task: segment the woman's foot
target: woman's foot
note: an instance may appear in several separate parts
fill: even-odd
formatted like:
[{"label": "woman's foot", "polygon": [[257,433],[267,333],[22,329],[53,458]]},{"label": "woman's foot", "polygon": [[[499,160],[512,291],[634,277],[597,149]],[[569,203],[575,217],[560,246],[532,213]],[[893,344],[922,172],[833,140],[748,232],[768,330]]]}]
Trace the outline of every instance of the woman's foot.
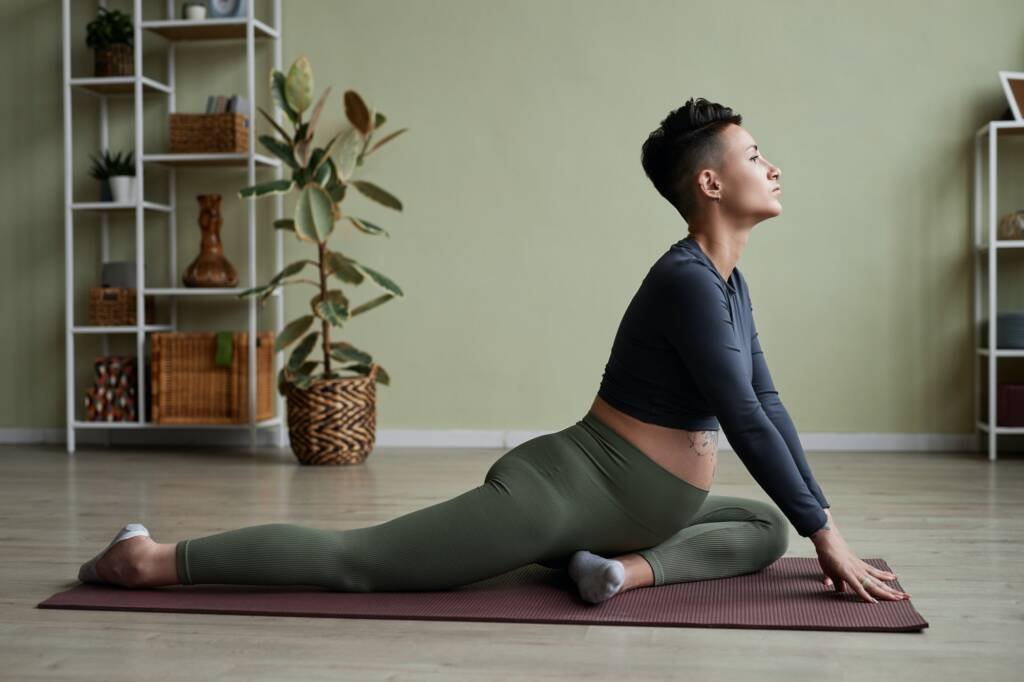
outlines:
[{"label": "woman's foot", "polygon": [[131,588],[141,588],[172,584],[178,584],[174,559],[175,544],[161,544],[154,541],[143,524],[130,524],[122,529],[106,549],[91,560],[83,564],[79,571],[79,580],[85,582],[116,585]]},{"label": "woman's foot", "polygon": [[653,570],[648,562],[639,554],[631,553],[608,559],[584,550],[573,553],[569,566],[569,574],[576,584],[582,597],[593,603],[599,603],[621,592],[640,587],[650,586],[654,584]]},{"label": "woman's foot", "polygon": [[607,559],[583,549],[574,553],[570,561],[568,568],[569,575],[576,584],[581,597],[592,603],[599,603],[608,599],[618,593],[625,583],[625,569],[622,563],[613,559]]}]

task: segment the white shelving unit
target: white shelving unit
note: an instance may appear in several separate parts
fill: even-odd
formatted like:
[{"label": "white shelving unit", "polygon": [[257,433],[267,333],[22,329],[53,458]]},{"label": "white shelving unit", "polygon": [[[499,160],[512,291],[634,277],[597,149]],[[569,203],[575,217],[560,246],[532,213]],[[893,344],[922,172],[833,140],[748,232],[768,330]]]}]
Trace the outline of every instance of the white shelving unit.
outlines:
[{"label": "white shelving unit", "polygon": [[[250,445],[256,446],[258,428],[274,428],[278,447],[286,445],[284,398],[276,393],[276,417],[256,422],[256,369],[257,299],[251,296],[240,302],[248,306],[249,420],[248,424],[212,425],[168,425],[146,422],[145,357],[147,332],[177,330],[178,298],[202,296],[235,296],[243,290],[260,285],[256,277],[256,200],[247,200],[248,285],[232,289],[160,287],[147,286],[144,277],[145,220],[148,214],[166,214],[170,277],[178,278],[176,181],[178,169],[199,166],[224,166],[230,174],[244,167],[248,186],[256,183],[258,167],[272,169],[277,179],[284,176],[278,159],[256,152],[255,41],[272,41],[274,68],[281,69],[281,0],[272,0],[272,21],[270,26],[254,18],[253,1],[247,2],[247,17],[238,19],[175,20],[177,0],[165,0],[166,20],[143,20],[142,0],[133,0],[134,50],[134,76],[102,78],[72,76],[71,61],[72,38],[70,0],[62,0],[62,13],[65,200],[66,328],[66,375],[67,453],[75,452],[76,429],[99,429],[109,431],[116,429],[249,429]],[[204,40],[237,41],[244,44],[250,128],[248,153],[238,154],[168,154],[144,149],[143,95],[167,98],[167,113],[175,111],[175,54],[179,43]],[[99,213],[101,259],[109,259],[109,214],[134,210],[136,280],[139,284],[136,299],[136,326],[84,326],[75,323],[74,252],[76,215]],[[94,97],[99,104],[100,148],[108,148],[108,97],[132,97],[134,107],[134,140],[137,186],[135,203],[77,202],[73,195],[72,99],[78,93]],[[137,422],[95,422],[76,419],[76,409],[85,393],[75,388],[75,340],[78,335],[101,334],[102,353],[108,354],[110,334],[136,334]],[[166,83],[143,75],[143,40],[146,35],[166,43]],[[167,204],[151,201],[144,196],[145,171],[150,163],[168,166]],[[170,298],[170,324],[145,324],[144,302],[147,295]],[[274,295],[274,324],[276,331],[283,327],[283,297],[279,288]],[[283,269],[283,242],[280,230],[274,230],[275,272]],[[275,195],[275,218],[283,217],[283,196]],[[278,368],[283,361],[283,352],[276,353]],[[83,32],[75,31],[75,40],[82,40]],[[281,123],[281,112],[275,111],[276,120]],[[97,7],[106,6],[105,0],[98,0]]]},{"label": "white shelving unit", "polygon": [[[998,240],[997,235],[997,167],[999,135],[1024,135],[1024,122],[1012,121],[990,121],[975,132],[975,159],[973,195],[975,246],[974,271],[974,296],[975,396],[974,416],[978,432],[987,434],[988,460],[997,460],[997,437],[1002,434],[1024,434],[1024,427],[997,426],[997,362],[999,358],[1024,357],[1024,349],[996,349],[997,331],[997,276],[998,254],[1000,249],[1024,247],[1024,240]],[[982,256],[987,256],[987,300],[988,337],[986,346],[980,345],[980,330],[982,319]],[[981,419],[981,358],[987,358],[988,365],[987,378],[987,419]],[[982,210],[985,186],[987,186],[987,239],[983,239],[982,222]],[[987,140],[987,176],[984,160]]]}]

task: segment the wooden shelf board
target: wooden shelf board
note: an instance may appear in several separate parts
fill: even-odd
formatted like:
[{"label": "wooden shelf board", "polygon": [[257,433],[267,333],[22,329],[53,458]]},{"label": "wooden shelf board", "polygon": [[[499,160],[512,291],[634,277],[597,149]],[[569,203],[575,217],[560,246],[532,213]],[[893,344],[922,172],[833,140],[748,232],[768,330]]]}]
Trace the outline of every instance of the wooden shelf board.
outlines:
[{"label": "wooden shelf board", "polygon": [[[142,21],[142,28],[156,33],[169,40],[178,41],[191,41],[237,39],[244,39],[246,34],[246,19],[204,19],[202,20],[178,20]],[[259,21],[254,21],[254,38],[268,38],[275,37],[276,31]]]},{"label": "wooden shelf board", "polygon": [[[184,154],[160,153],[158,154],[147,154],[143,156],[143,161],[159,163],[170,166],[209,166],[213,167],[224,166],[246,166],[248,159],[246,153],[200,154]],[[256,153],[255,158],[257,167],[275,167],[281,164],[276,158]]]}]

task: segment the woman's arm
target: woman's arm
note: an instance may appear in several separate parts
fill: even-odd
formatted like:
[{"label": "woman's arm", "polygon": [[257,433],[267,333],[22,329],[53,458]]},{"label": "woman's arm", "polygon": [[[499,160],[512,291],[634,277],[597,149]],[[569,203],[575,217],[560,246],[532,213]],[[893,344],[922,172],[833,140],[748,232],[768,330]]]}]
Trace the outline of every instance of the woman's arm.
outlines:
[{"label": "woman's arm", "polygon": [[746,372],[746,365],[732,315],[732,306],[720,277],[696,260],[669,261],[664,272],[658,273],[670,310],[664,321],[664,330],[668,341],[676,351],[721,424],[727,438],[746,468],[803,537],[807,537],[824,526],[827,516],[803,479],[786,442],[763,408]]},{"label": "woman's arm", "polygon": [[752,386],[765,412],[786,442],[791,456],[806,484],[823,509],[827,509],[830,505],[813,475],[807,460],[795,426],[787,410],[781,400],[771,377],[753,320],[751,315],[752,327],[751,349],[752,363]]}]

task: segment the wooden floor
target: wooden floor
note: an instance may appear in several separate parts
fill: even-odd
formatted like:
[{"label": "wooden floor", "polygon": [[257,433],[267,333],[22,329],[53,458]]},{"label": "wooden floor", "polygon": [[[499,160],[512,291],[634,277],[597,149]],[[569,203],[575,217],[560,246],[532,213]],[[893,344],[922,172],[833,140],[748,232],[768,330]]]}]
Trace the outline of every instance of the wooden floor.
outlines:
[{"label": "wooden floor", "polygon": [[[990,464],[981,453],[809,453],[815,474],[832,504],[835,522],[861,558],[883,557],[897,573],[930,627],[919,633],[872,633],[311,618],[36,609],[36,603],[75,584],[78,566],[105,546],[119,527],[134,520],[145,523],[157,541],[168,542],[258,523],[287,522],[336,529],[368,526],[448,498],[479,484],[501,450],[378,448],[362,466],[303,468],[288,450],[105,449],[87,446],[70,456],[59,446],[7,446],[0,447],[0,680],[408,680],[555,679],[564,680],[675,679],[726,680],[1018,680],[1024,678],[1024,464],[1016,453]],[[732,452],[722,452],[713,493],[766,498]],[[815,556],[812,544],[792,529],[789,556]]]}]

